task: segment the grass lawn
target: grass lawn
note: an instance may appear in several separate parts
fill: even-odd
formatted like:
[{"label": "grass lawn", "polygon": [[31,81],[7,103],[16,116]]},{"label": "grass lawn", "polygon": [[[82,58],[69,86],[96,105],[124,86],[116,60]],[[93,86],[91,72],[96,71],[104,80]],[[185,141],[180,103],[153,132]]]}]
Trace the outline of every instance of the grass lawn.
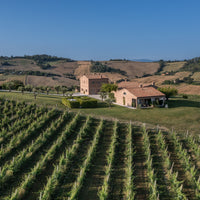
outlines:
[{"label": "grass lawn", "polygon": [[41,94],[37,95],[36,99],[34,99],[34,95],[33,94],[23,93],[25,94],[13,92],[1,92],[0,90],[0,97],[4,97],[4,98],[13,100],[18,101],[24,101],[28,103],[36,103],[38,105],[43,105],[49,107],[57,107],[63,109],[65,109],[65,107],[61,102],[62,96],[49,95],[45,95]]},{"label": "grass lawn", "polygon": [[[192,133],[199,134],[200,122],[200,96],[194,95],[189,95],[188,99],[184,99],[180,96],[173,98],[168,102],[169,108],[140,109],[134,110],[119,106],[114,105],[110,108],[106,107],[104,103],[99,103],[100,107],[99,108],[77,109],[72,109],[72,111],[80,112],[84,114],[90,114],[94,116],[100,116],[112,118],[117,118],[121,120],[133,121],[137,121],[150,124],[155,125],[163,126],[181,132],[185,132],[188,130]],[[61,96],[45,95],[38,95],[35,101],[33,94],[25,94],[9,92],[0,92],[0,97],[6,97],[4,98],[20,101],[32,102],[37,104],[46,106],[51,107],[57,107],[61,109],[66,109],[61,103]]]}]

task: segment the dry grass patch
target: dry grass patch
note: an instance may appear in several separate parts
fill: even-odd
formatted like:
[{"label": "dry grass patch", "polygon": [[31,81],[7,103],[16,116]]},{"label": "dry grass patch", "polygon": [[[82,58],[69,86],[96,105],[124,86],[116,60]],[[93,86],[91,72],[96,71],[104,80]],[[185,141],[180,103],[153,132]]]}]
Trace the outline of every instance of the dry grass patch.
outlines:
[{"label": "dry grass patch", "polygon": [[193,80],[196,81],[200,81],[200,72],[195,72],[192,76],[191,78],[195,79]]},{"label": "dry grass patch", "polygon": [[78,64],[78,68],[75,70],[74,74],[79,77],[83,75],[83,74],[87,74],[90,73],[90,69],[91,63],[90,61],[78,61],[77,64]]},{"label": "dry grass patch", "polygon": [[68,86],[77,85],[78,83],[78,81],[72,79],[61,77],[57,77],[51,78],[53,77],[37,76],[27,76],[27,84],[30,84],[34,86],[48,86],[63,85]]},{"label": "dry grass patch", "polygon": [[169,71],[167,72],[174,71],[178,71],[181,67],[182,69],[183,65],[187,62],[170,62],[172,63],[167,63],[167,65],[163,68],[163,72]]},{"label": "dry grass patch", "polygon": [[6,82],[14,80],[18,80],[23,82],[24,84],[25,80],[25,76],[24,75],[20,76],[14,75],[10,75],[4,76],[6,75],[1,75],[0,78],[0,85],[1,85]]},{"label": "dry grass patch", "polygon": [[174,75],[168,75],[170,76],[164,75],[156,75],[142,78],[134,79],[132,80],[135,82],[145,84],[151,84],[152,82],[156,82],[154,83],[158,86],[161,86],[163,82],[163,81],[168,80],[174,80],[178,78],[181,80],[182,79],[185,77],[187,77],[192,73],[190,72],[178,72]]},{"label": "dry grass patch", "polygon": [[196,95],[200,95],[200,86],[198,85],[194,85],[182,84],[175,87],[177,88],[179,93],[189,94]]},{"label": "dry grass patch", "polygon": [[122,70],[127,72],[128,78],[131,79],[135,78],[137,76],[139,77],[144,75],[145,74],[153,74],[157,71],[159,67],[159,63],[149,62],[143,62],[125,61],[108,61],[103,63],[106,63],[110,67]]}]

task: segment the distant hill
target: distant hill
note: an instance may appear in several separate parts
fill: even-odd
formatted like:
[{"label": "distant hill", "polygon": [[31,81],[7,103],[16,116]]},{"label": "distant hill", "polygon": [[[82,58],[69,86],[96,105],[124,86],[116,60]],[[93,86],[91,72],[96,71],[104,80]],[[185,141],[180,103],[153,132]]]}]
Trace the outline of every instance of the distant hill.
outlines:
[{"label": "distant hill", "polygon": [[132,59],[132,61],[143,62],[158,62],[158,60],[144,59]]},{"label": "distant hill", "polygon": [[183,71],[198,72],[200,72],[200,57],[197,57],[186,61],[182,68],[179,70]]},{"label": "distant hill", "polygon": [[[35,86],[42,85],[47,85],[51,86],[56,85],[64,85],[68,86],[80,84],[78,80],[81,75],[91,72],[91,61],[77,61],[67,58],[60,58],[55,56],[43,55],[33,55],[35,56],[13,57],[0,57],[0,74],[1,72],[0,80],[0,84],[6,81],[15,79],[24,81],[26,84],[30,84]],[[157,71],[159,67],[159,63],[147,62],[139,62],[123,60],[118,61],[112,60],[114,61],[99,61],[100,65],[105,65],[111,71],[105,71],[106,76],[112,81],[117,81],[123,79],[128,79],[130,80],[136,77],[141,77],[146,74],[153,75]]]},{"label": "distant hill", "polygon": [[[184,61],[163,61],[155,62],[144,59],[139,60],[144,62],[126,60],[124,59],[112,59],[108,61],[77,61],[67,58],[45,55],[33,55],[35,56],[11,57],[0,57],[0,85],[11,80],[21,80],[25,84],[29,84],[35,86],[47,86],[64,85],[66,86],[79,85],[79,79],[81,75],[93,72],[96,73],[103,73],[113,82],[120,82],[125,80],[143,83],[150,83],[155,82],[159,86],[175,87],[179,89],[181,93],[196,94],[200,94],[200,57]],[[179,84],[175,84],[177,80]]]}]

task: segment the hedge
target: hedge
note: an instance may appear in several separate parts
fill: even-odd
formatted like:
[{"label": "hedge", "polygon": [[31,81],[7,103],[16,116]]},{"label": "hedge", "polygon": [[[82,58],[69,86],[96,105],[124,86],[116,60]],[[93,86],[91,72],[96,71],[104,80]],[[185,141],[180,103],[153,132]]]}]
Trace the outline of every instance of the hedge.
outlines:
[{"label": "hedge", "polygon": [[69,108],[79,108],[80,106],[80,102],[78,101],[70,101],[69,99],[65,98],[63,98],[62,101],[63,104]]},{"label": "hedge", "polygon": [[[97,100],[94,99],[89,97],[83,96],[85,97],[67,97],[62,99],[62,103],[66,106],[70,108],[93,108],[97,107]],[[73,101],[70,99],[74,99],[74,101]]]}]

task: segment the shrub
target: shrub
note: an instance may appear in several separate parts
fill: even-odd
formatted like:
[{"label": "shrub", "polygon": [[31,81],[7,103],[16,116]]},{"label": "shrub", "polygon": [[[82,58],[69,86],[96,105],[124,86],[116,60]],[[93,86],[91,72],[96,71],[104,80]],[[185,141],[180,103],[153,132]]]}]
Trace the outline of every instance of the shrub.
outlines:
[{"label": "shrub", "polygon": [[[75,101],[73,101],[68,98],[63,98],[62,101],[63,104],[69,108],[79,108],[80,106],[80,102],[75,99],[73,100]],[[71,99],[73,99],[72,97]]]},{"label": "shrub", "polygon": [[6,62],[2,62],[1,65],[4,66],[11,66],[11,64],[9,62],[5,61]]},{"label": "shrub", "polygon": [[8,82],[7,82],[3,84],[2,83],[2,88],[4,89],[8,89],[11,90],[9,89],[16,90],[20,87],[24,87],[24,85],[22,81],[18,80],[12,80]]},{"label": "shrub", "polygon": [[174,88],[168,87],[161,87],[163,88],[158,88],[158,90],[166,95],[167,101],[168,99],[168,98],[172,96],[176,96],[178,94],[178,90]]},{"label": "shrub", "polygon": [[97,107],[97,100],[89,97],[67,97],[62,99],[62,103],[66,106],[70,108],[80,108],[78,107],[85,108],[93,108]]},{"label": "shrub", "polygon": [[182,97],[185,99],[188,99],[188,95],[185,94],[184,93]]},{"label": "shrub", "polygon": [[84,99],[80,99],[79,102],[80,102],[80,106],[83,108],[93,108],[97,107],[97,100],[93,99],[87,99],[89,100]]}]

